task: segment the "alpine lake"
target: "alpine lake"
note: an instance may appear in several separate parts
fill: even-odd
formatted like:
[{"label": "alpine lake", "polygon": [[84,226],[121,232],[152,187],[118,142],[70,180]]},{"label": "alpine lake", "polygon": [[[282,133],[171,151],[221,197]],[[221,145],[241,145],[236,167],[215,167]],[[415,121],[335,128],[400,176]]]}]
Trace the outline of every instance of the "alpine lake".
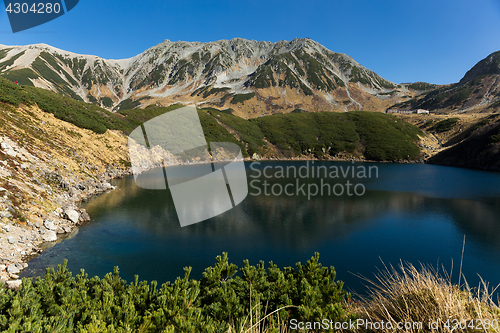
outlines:
[{"label": "alpine lake", "polygon": [[83,203],[92,220],[30,261],[27,269],[22,272],[21,277],[43,276],[47,267],[55,267],[68,258],[68,268],[75,276],[82,269],[91,276],[103,276],[119,265],[120,276],[129,282],[138,274],[140,280],[166,282],[184,276],[183,267],[192,266],[191,278],[200,279],[205,268],[214,264],[218,255],[227,252],[230,261],[241,267],[245,258],[252,264],[271,261],[282,268],[305,262],[319,251],[321,265],[335,267],[337,279],[345,282],[345,288],[351,292],[364,294],[367,283],[360,276],[373,279],[378,270],[408,262],[416,266],[429,265],[447,273],[454,282],[458,281],[460,265],[469,286],[477,286],[481,277],[493,287],[500,283],[500,173],[424,164],[363,163],[319,161],[263,161],[245,163],[248,182],[248,195],[240,204],[220,215],[196,224],[181,227],[170,191],[144,189],[136,186],[133,175],[112,181],[117,188]]}]

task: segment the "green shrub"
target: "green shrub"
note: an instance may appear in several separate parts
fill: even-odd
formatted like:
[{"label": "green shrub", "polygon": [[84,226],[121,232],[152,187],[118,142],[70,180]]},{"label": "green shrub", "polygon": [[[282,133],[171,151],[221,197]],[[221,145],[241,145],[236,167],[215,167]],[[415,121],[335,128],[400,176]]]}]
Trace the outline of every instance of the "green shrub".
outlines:
[{"label": "green shrub", "polygon": [[435,88],[437,86],[434,84],[432,84],[424,82],[416,82],[409,85],[408,86],[409,89],[420,91],[430,90]]},{"label": "green shrub", "polygon": [[[206,98],[210,96],[211,95],[220,93],[225,92],[226,92],[231,89],[230,88],[224,87],[220,88],[213,88],[209,90],[205,90],[203,93],[203,98]],[[208,87],[203,87],[206,88]]]},{"label": "green shrub", "polygon": [[266,88],[277,85],[276,81],[275,81],[273,72],[270,66],[266,63],[258,68],[251,76],[253,81],[253,85],[257,88]]},{"label": "green shrub", "polygon": [[251,92],[253,93],[242,94],[238,94],[234,95],[233,100],[232,98],[231,104],[244,103],[244,101],[248,100],[254,97],[255,97],[255,93]]},{"label": "green shrub", "polygon": [[102,97],[98,100],[106,107],[110,107],[113,106],[113,100],[109,97]]},{"label": "green shrub", "polygon": [[484,119],[474,125],[470,129],[471,132],[484,126],[485,125],[489,124],[492,121],[489,119]]},{"label": "green shrub", "polygon": [[450,105],[457,104],[461,103],[470,97],[472,90],[465,87],[458,89],[446,102],[446,106]]},{"label": "green shrub", "polygon": [[136,108],[141,105],[141,101],[147,99],[149,99],[149,97],[143,97],[135,100],[133,100],[129,98],[124,100],[119,103],[117,107],[115,107],[116,111],[119,112],[124,111],[122,110],[127,110]]},{"label": "green shrub", "polygon": [[349,112],[350,118],[356,123],[356,130],[360,137],[361,141],[365,148],[364,154],[366,159],[392,161],[412,159],[416,159],[419,155],[420,151],[415,142],[419,140],[418,135],[422,133],[418,128],[391,115],[386,115],[379,113],[360,111]]},{"label": "green shrub", "polygon": [[434,125],[431,129],[437,131],[435,132],[439,133],[445,132],[451,130],[458,120],[458,118],[451,118],[447,119],[440,121]]},{"label": "green shrub", "polygon": [[263,149],[265,142],[263,141],[264,135],[258,125],[253,122],[227,113],[223,111],[219,111],[214,109],[202,109],[222,123],[234,130],[237,135],[241,140],[243,144],[243,147],[242,151],[244,156],[253,155],[254,153],[261,154],[263,153]]},{"label": "green shrub", "polygon": [[246,259],[242,268],[229,262],[228,257],[225,253],[217,257],[215,265],[205,269],[201,280],[190,279],[191,267],[185,268],[185,277],[164,283],[158,290],[156,281],[139,283],[138,276],[129,284],[120,278],[118,268],[102,277],[89,278],[83,269],[74,279],[66,267],[67,260],[56,270],[48,268],[45,277],[36,280],[24,279],[19,291],[5,290],[0,293],[0,330],[11,332],[133,332],[226,332],[230,324],[239,332],[245,325],[251,308],[260,307],[261,317],[279,309],[275,315],[264,320],[264,326],[277,328],[279,323],[294,318],[300,321],[317,321],[326,318],[337,321],[355,319],[355,315],[347,311],[346,305],[351,296],[343,288],[343,282],[335,281],[336,275],[333,267],[323,267],[319,262],[318,252],[304,265],[297,263],[295,268],[287,267],[282,270],[270,261],[266,269],[263,261],[252,267]]}]

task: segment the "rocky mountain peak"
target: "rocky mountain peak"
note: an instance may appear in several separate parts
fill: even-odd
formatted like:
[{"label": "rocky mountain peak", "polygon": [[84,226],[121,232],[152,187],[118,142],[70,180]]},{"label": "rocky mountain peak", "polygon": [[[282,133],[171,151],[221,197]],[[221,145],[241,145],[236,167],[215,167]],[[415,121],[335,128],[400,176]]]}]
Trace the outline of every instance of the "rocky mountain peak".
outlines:
[{"label": "rocky mountain peak", "polygon": [[500,74],[500,50],[491,54],[484,59],[477,63],[474,67],[470,69],[460,81],[461,84],[472,80],[482,75],[489,75]]}]

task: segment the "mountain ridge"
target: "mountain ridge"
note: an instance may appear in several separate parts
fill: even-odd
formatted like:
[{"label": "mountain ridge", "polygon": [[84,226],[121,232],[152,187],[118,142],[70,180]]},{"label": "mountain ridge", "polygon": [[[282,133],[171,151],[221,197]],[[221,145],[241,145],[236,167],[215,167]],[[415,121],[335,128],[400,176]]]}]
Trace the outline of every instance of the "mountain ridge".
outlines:
[{"label": "mountain ridge", "polygon": [[457,84],[443,85],[427,92],[407,101],[393,105],[391,108],[400,109],[425,109],[439,113],[453,113],[455,114],[467,112],[483,112],[490,113],[500,111],[500,50],[489,55],[480,61],[468,71]]},{"label": "mountain ridge", "polygon": [[412,92],[404,88],[390,96],[385,94],[393,92],[398,86],[361,65],[348,55],[331,51],[309,38],[296,38],[290,41],[267,42],[235,38],[206,43],[198,42],[173,42],[168,39],[129,59],[106,59],[91,55],[81,55],[42,44],[19,46],[0,46],[0,75],[23,84],[33,85],[58,92],[74,98],[99,105],[108,109],[118,110],[130,105],[144,107],[150,104],[167,105],[177,102],[189,104],[205,104],[209,106],[230,107],[236,95],[255,93],[250,102],[232,104],[242,104],[234,108],[243,108],[241,115],[253,117],[268,113],[286,113],[298,108],[345,111],[391,104],[405,96],[411,97]]}]

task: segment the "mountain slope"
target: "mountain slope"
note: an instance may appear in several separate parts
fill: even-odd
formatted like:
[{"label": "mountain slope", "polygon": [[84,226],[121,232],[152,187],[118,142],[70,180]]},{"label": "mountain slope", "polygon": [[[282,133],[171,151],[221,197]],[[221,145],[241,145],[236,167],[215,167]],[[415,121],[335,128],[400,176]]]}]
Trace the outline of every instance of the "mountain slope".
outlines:
[{"label": "mountain slope", "polygon": [[447,149],[430,158],[429,162],[434,164],[449,165],[453,166],[474,168],[488,170],[500,171],[500,117],[497,115],[491,115],[487,120],[479,123],[471,129],[468,137],[454,146]]},{"label": "mountain slope", "polygon": [[492,112],[500,110],[500,51],[490,54],[490,55],[479,62],[465,74],[458,84],[439,87],[417,98],[393,105],[391,108],[415,109],[425,109],[440,112],[451,112],[455,113],[468,112]]},{"label": "mountain slope", "polygon": [[43,44],[23,46],[0,46],[0,75],[13,81],[44,88],[81,100],[93,103],[105,108],[119,110],[152,104],[169,105],[177,102],[202,104],[233,109],[236,114],[253,117],[268,113],[287,112],[297,109],[316,110],[333,110],[380,109],[414,95],[414,91],[405,87],[399,87],[360,65],[349,56],[330,51],[318,43],[307,38],[275,42],[260,42],[236,38],[207,43],[165,41],[130,59],[118,60],[107,60],[95,56],[74,54]]}]

